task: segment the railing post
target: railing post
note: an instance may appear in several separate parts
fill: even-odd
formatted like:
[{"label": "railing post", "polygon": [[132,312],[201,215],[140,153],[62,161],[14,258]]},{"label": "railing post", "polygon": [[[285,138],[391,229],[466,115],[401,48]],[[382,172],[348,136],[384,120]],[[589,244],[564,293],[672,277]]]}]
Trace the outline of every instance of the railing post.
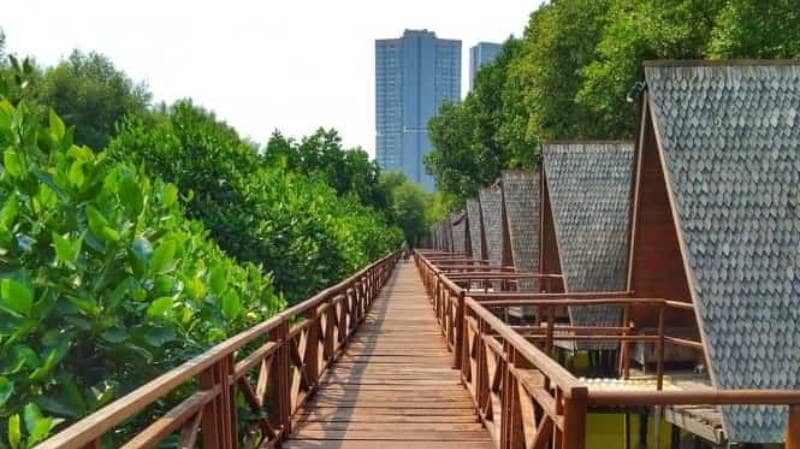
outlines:
[{"label": "railing post", "polygon": [[321,317],[319,313],[319,305],[304,313],[304,318],[312,322],[307,331],[305,353],[302,354],[304,367],[297,367],[305,370],[311,384],[309,388],[316,388],[318,383],[319,375],[318,353],[319,349],[319,333]]},{"label": "railing post", "polygon": [[438,304],[439,300],[440,288],[439,274],[435,272],[435,274],[432,299],[435,312],[437,316],[438,321]]},{"label": "railing post", "polygon": [[800,406],[796,405],[791,405],[789,408],[789,413],[786,430],[785,441],[785,449],[800,449]]},{"label": "railing post", "polygon": [[[619,362],[619,375],[625,379],[628,379],[628,370],[630,357],[629,342],[624,339],[621,343]],[[625,304],[623,308],[623,315],[622,326],[623,324],[622,336],[625,337],[628,335],[628,330],[630,322],[630,304]]]},{"label": "railing post", "polygon": [[360,318],[361,288],[361,284],[357,279],[352,286],[353,294],[352,298],[351,315],[351,335],[353,331],[354,332],[359,323]]},{"label": "railing post", "polygon": [[450,315],[451,299],[452,293],[449,287],[445,287],[447,288],[443,288],[442,298],[441,309],[439,313],[441,325],[446,341],[449,347],[451,341],[451,324],[449,319]]},{"label": "railing post", "polygon": [[664,347],[665,335],[664,337],[665,306],[661,305],[659,308],[658,321],[658,330],[657,353],[657,390],[661,391],[663,388],[664,360]]},{"label": "railing post", "polygon": [[462,289],[458,294],[457,302],[455,330],[454,357],[453,369],[461,369],[464,335],[464,330],[466,325],[465,320],[465,311],[464,307],[465,293]]},{"label": "railing post", "polygon": [[270,382],[268,393],[270,420],[280,426],[281,432],[281,439],[286,439],[291,431],[291,400],[290,395],[291,381],[289,359],[289,343],[288,339],[289,327],[288,319],[277,326],[270,334],[270,339],[280,345],[274,354],[270,372]]},{"label": "railing post", "polygon": [[224,449],[237,449],[238,439],[237,421],[235,398],[236,394],[235,385],[230,383],[231,376],[233,372],[233,355],[231,354],[214,364],[199,376],[200,387],[207,390],[219,388],[219,392],[213,400],[207,404],[202,419],[203,446]]},{"label": "railing post", "polygon": [[516,351],[508,343],[504,343],[504,352],[506,356],[506,362],[499,365],[497,369],[503,368],[500,427],[500,449],[516,449],[522,446],[521,436],[522,428],[516,406],[519,399],[516,381],[511,371],[511,368],[517,360],[516,355]]},{"label": "railing post", "polygon": [[101,437],[97,439],[92,441],[83,446],[81,449],[100,449],[102,448],[101,443]]},{"label": "railing post", "polygon": [[326,302],[328,306],[325,312],[325,323],[323,331],[324,335],[323,346],[323,359],[325,363],[325,368],[333,358],[335,353],[334,329],[334,322],[336,314],[336,309],[339,296],[339,293]]},{"label": "railing post", "polygon": [[478,316],[477,331],[475,336],[476,342],[476,372],[475,387],[476,401],[480,411],[486,410],[487,401],[491,401],[488,384],[487,359],[484,342],[482,341],[486,326],[482,319]]},{"label": "railing post", "polygon": [[545,347],[545,351],[547,354],[552,356],[553,352],[554,340],[555,311],[553,306],[546,306],[547,322],[546,334]]},{"label": "railing post", "polygon": [[565,395],[563,409],[564,425],[562,435],[562,449],[585,449],[586,435],[586,419],[588,408],[587,404],[588,390],[586,387],[572,387],[569,395]]}]

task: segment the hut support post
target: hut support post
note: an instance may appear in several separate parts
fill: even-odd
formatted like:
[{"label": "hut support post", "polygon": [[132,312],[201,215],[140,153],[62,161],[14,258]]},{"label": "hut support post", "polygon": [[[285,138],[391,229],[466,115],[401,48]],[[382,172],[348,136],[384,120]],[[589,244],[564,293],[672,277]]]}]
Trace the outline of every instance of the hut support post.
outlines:
[{"label": "hut support post", "polygon": [[800,406],[795,405],[789,407],[789,416],[786,429],[785,448],[788,449],[800,449]]}]

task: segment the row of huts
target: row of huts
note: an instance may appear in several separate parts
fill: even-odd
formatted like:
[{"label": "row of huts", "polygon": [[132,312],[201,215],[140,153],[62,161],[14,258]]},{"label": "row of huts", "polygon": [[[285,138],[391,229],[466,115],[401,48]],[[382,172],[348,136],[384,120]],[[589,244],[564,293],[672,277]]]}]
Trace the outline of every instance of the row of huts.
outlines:
[{"label": "row of huts", "polygon": [[[508,171],[493,185],[482,188],[477,198],[467,200],[465,209],[430,229],[434,249],[463,252],[496,265],[514,266],[518,271],[563,274],[563,284],[548,288],[568,292],[626,291],[643,298],[661,298],[692,303],[696,313],[674,312],[667,316],[667,325],[679,332],[696,333],[706,349],[696,362],[707,367],[713,386],[726,389],[797,389],[800,372],[800,81],[800,61],[759,61],[715,62],[663,61],[644,63],[646,87],[642,94],[636,141],[546,142],[542,145],[542,165],[537,172]],[[762,443],[782,441],[786,423],[786,408],[761,406],[723,407],[723,425],[730,441]],[[616,307],[570,310],[569,319],[579,325],[612,325],[622,319]],[[637,323],[654,324],[646,312],[633,310]],[[538,290],[544,286],[520,283],[519,290]]]}]

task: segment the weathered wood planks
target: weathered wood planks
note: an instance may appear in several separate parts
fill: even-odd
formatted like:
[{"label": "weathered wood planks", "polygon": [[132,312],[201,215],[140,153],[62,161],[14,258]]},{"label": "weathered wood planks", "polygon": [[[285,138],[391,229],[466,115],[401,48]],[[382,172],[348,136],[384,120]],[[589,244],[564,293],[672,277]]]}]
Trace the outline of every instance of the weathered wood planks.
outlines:
[{"label": "weathered wood planks", "polygon": [[315,448],[360,449],[364,448],[401,449],[427,448],[434,449],[486,449],[492,447],[488,433],[479,422],[471,399],[460,383],[459,372],[451,369],[452,357],[448,351],[414,266],[410,263],[401,263],[343,355],[320,380],[320,389],[295,416],[294,430],[283,447],[294,449]]}]

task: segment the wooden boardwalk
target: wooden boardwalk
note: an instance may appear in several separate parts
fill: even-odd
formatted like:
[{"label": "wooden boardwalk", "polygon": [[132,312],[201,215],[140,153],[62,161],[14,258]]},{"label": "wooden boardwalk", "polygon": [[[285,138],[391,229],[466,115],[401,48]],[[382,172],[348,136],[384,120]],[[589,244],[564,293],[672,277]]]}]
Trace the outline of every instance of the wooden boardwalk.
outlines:
[{"label": "wooden boardwalk", "polygon": [[296,415],[293,432],[283,446],[292,449],[330,448],[353,449],[379,448],[384,449],[410,449],[419,448],[442,449],[459,448],[472,449],[492,447],[488,433],[480,423],[469,395],[460,382],[459,372],[451,368],[452,355],[448,352],[416,269],[412,262],[400,262],[392,277],[343,355],[321,379],[318,392]]}]

